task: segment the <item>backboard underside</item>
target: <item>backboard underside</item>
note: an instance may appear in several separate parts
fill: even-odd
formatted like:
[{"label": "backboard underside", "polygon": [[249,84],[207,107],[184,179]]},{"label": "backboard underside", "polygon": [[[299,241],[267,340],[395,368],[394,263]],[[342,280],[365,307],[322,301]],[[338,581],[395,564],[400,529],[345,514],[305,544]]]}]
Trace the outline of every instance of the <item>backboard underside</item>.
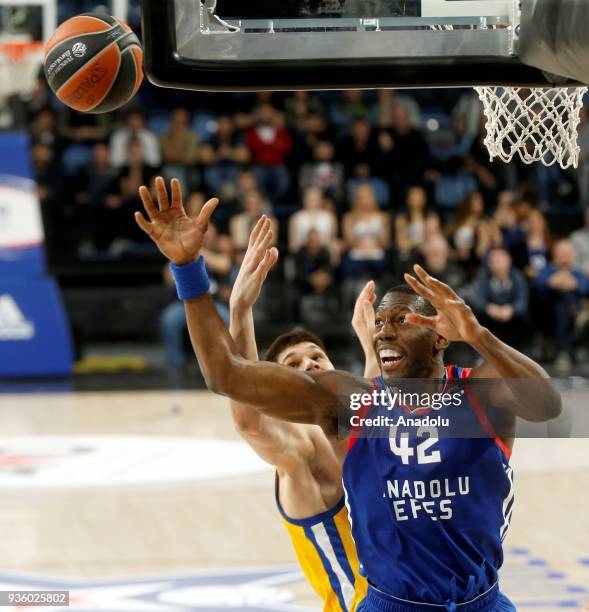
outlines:
[{"label": "backboard underside", "polygon": [[526,66],[518,57],[520,16],[519,0],[288,0],[279,3],[268,0],[143,0],[144,38],[148,76],[158,85],[203,90],[231,90],[374,87],[463,86],[493,84],[539,86],[562,82],[561,75],[547,76],[537,67]]}]

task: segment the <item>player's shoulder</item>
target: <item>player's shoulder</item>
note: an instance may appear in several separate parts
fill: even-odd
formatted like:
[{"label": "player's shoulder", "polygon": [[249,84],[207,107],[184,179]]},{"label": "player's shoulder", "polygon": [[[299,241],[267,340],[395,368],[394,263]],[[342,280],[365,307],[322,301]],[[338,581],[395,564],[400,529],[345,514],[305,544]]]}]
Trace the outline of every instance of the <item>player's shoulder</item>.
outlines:
[{"label": "player's shoulder", "polygon": [[462,380],[467,379],[471,377],[473,373],[473,368],[469,368],[451,364],[445,367],[446,378],[450,380]]}]

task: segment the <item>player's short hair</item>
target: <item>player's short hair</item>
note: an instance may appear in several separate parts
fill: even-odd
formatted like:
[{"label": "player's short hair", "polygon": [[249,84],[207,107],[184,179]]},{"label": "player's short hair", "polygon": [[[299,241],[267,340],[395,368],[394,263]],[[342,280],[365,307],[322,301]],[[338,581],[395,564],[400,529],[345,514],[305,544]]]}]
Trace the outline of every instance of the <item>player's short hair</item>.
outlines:
[{"label": "player's short hair", "polygon": [[415,291],[412,287],[406,284],[402,284],[391,288],[384,294],[383,299],[390,294],[395,293],[399,293],[414,296],[419,314],[426,316],[435,316],[437,313],[436,309],[426,300],[418,294]]},{"label": "player's short hair", "polygon": [[303,329],[295,329],[280,336],[274,340],[268,349],[265,356],[265,361],[277,362],[278,356],[286,349],[292,346],[305,342],[313,343],[319,347],[322,351],[326,352],[326,348],[324,342],[317,336],[311,332]]}]

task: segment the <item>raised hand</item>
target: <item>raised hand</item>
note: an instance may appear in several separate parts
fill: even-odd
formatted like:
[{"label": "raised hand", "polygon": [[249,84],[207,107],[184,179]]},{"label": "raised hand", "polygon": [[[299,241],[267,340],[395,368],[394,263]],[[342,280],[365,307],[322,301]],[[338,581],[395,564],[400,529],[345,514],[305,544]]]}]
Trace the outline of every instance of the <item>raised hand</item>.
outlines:
[{"label": "raised hand", "polygon": [[272,242],[273,238],[272,222],[269,218],[263,215],[252,231],[246,253],[233,287],[230,300],[231,309],[238,308],[247,309],[252,307],[258,299],[263,285],[269,272],[278,260],[279,254],[276,248],[268,248]]},{"label": "raised hand", "polygon": [[171,180],[171,203],[169,197],[165,182],[162,177],[158,177],[155,182],[157,197],[157,207],[153,201],[150,191],[145,185],[140,188],[139,193],[149,220],[148,222],[140,212],[135,212],[135,219],[140,228],[149,236],[165,256],[176,265],[182,265],[190,263],[196,260],[200,252],[210,219],[219,202],[216,198],[210,200],[203,206],[196,220],[187,216],[183,206],[180,182],[176,179]]},{"label": "raised hand", "polygon": [[365,364],[364,377],[370,379],[379,375],[380,371],[379,362],[373,344],[373,337],[375,330],[375,319],[374,304],[377,298],[375,291],[376,287],[374,281],[369,281],[360,293],[356,301],[352,321],[352,326],[362,346],[365,356]]},{"label": "raised hand", "polygon": [[364,344],[371,345],[375,327],[375,319],[374,304],[376,300],[376,287],[374,281],[369,281],[358,296],[354,308],[352,320],[352,326],[363,346]]},{"label": "raised hand", "polygon": [[432,329],[448,341],[459,341],[469,343],[478,341],[484,329],[477,319],[468,305],[446,284],[432,277],[421,266],[415,265],[414,270],[419,280],[409,274],[405,274],[404,279],[417,293],[431,304],[437,311],[437,316],[426,316],[415,313],[406,314],[406,321],[411,324]]}]

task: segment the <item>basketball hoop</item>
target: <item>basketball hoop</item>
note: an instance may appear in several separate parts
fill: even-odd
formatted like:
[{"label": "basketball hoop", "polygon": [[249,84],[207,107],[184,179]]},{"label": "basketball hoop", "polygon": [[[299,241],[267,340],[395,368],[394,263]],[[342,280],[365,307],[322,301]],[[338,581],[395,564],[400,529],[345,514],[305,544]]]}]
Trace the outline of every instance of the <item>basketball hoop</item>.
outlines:
[{"label": "basketball hoop", "polygon": [[578,129],[584,94],[588,93],[588,88],[532,88],[510,87],[475,87],[484,107],[484,111],[487,119],[485,144],[489,151],[492,160],[497,158],[509,163],[517,153],[525,164],[540,162],[547,166],[557,163],[564,169],[571,167],[578,168],[580,148],[578,144]]},{"label": "basketball hoop", "polygon": [[43,43],[37,41],[33,42],[27,41],[11,41],[7,42],[0,42],[0,97],[18,94],[29,94],[34,90],[38,73],[43,60]]}]

